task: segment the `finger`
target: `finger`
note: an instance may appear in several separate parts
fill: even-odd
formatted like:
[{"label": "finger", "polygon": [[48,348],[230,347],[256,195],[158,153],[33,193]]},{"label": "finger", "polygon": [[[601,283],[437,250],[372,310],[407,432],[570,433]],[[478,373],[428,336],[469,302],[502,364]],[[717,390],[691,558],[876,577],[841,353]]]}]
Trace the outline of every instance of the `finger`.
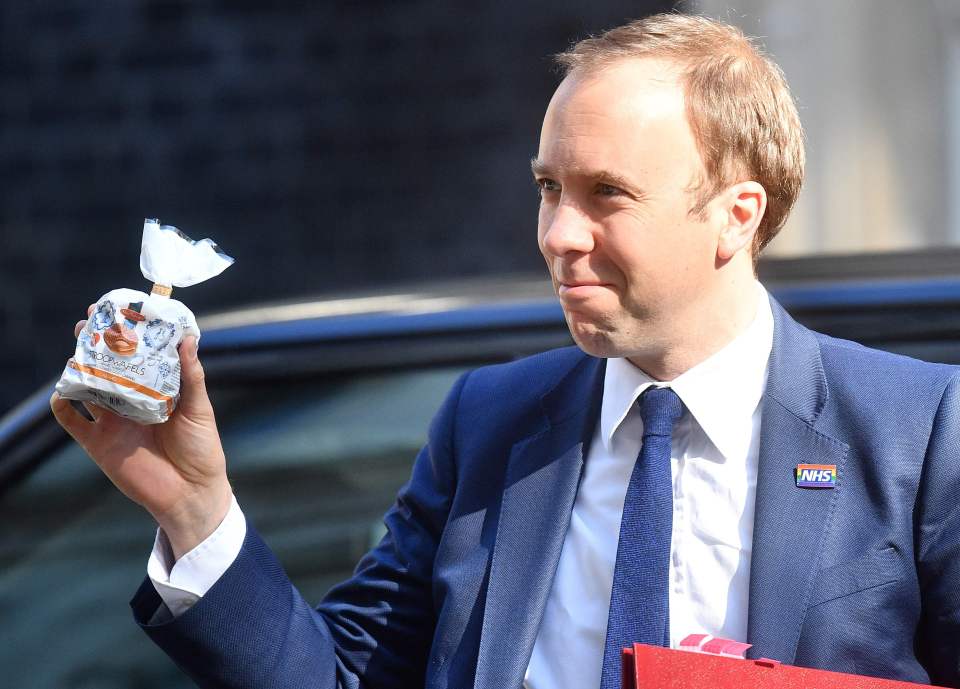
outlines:
[{"label": "finger", "polygon": [[50,407],[58,423],[76,440],[82,444],[82,438],[85,438],[92,424],[81,416],[79,412],[71,405],[71,401],[61,397],[58,393],[54,392],[50,399]]},{"label": "finger", "polygon": [[87,321],[85,320],[81,320],[76,323],[74,330],[74,338],[79,337],[80,333],[86,325]]},{"label": "finger", "polygon": [[96,307],[96,303],[93,303],[88,306],[87,313],[88,317],[92,315],[93,312]]},{"label": "finger", "polygon": [[179,404],[182,412],[189,416],[199,416],[211,414],[212,410],[206,390],[205,383],[205,375],[197,353],[197,338],[188,335],[181,343],[179,347],[179,352],[181,367],[181,386],[180,390],[181,398]]},{"label": "finger", "polygon": [[91,418],[91,420],[95,422],[100,420],[106,410],[92,403],[87,402],[83,402],[82,405],[85,411]]},{"label": "finger", "polygon": [[90,422],[95,422],[96,420],[86,404],[76,400],[70,400],[71,406],[83,417]]}]

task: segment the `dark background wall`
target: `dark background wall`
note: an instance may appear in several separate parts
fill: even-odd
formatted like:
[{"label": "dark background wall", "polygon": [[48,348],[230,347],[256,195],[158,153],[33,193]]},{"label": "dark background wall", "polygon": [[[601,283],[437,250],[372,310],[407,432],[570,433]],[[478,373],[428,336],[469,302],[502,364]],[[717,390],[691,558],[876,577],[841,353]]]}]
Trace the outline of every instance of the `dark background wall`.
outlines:
[{"label": "dark background wall", "polygon": [[7,0],[0,5],[0,329],[6,344],[0,362],[0,413],[59,372],[73,347],[71,328],[90,302],[114,287],[147,288],[137,263],[143,217],[152,216],[179,227],[196,239],[213,236],[238,262],[220,277],[176,294],[198,313],[246,302],[427,278],[542,270],[535,240],[536,197],[527,165],[535,151],[542,113],[557,80],[548,57],[576,39],[632,18],[674,7],[675,2],[612,0],[587,4],[580,1],[451,3],[414,1],[314,2],[231,0],[53,0],[33,2]]}]

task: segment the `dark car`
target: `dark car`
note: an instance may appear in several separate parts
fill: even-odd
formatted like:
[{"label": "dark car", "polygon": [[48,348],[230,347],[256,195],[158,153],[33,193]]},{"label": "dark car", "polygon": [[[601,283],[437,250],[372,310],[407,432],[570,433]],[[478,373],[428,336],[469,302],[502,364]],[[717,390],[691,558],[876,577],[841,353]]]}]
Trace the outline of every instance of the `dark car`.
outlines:
[{"label": "dark car", "polygon": [[[505,361],[571,342],[561,312],[545,276],[467,282],[248,308],[201,318],[201,354],[227,454],[231,479],[244,511],[275,550],[307,600],[319,600],[330,585],[348,576],[357,560],[382,534],[380,518],[408,475],[431,418],[451,384],[464,370],[488,363]],[[143,577],[155,529],[148,516],[118,493],[54,422],[47,405],[53,382],[0,419],[0,617],[0,664],[4,669],[3,686],[43,689],[188,687],[193,685],[136,628],[125,603]],[[960,279],[951,275],[957,252],[768,262],[760,270],[769,289],[801,322],[824,332],[926,359],[960,363]]]}]

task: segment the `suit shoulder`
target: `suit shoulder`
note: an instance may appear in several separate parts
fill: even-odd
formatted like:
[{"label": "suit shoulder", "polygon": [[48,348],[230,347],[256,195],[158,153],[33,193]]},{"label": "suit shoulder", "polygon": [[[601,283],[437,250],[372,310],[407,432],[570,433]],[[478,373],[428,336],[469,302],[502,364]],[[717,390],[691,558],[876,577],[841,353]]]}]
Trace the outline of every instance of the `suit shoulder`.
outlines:
[{"label": "suit shoulder", "polygon": [[519,400],[538,400],[555,386],[557,382],[578,367],[592,359],[577,347],[571,346],[547,351],[509,362],[481,367],[471,372],[464,385],[463,397],[489,399],[491,395],[499,397],[508,394]]},{"label": "suit shoulder", "polygon": [[910,389],[929,387],[943,388],[960,374],[960,367],[939,363],[929,362],[903,355],[876,349],[854,342],[814,332],[820,348],[824,370],[832,384],[836,385],[838,380],[847,380],[854,384],[866,384],[887,388],[908,385]]},{"label": "suit shoulder", "polygon": [[[482,367],[470,372],[462,379],[454,420],[454,446],[462,450],[458,456],[461,471],[469,475],[471,466],[486,467],[492,458],[509,456],[509,448],[517,441],[545,430],[554,422],[558,422],[593,408],[596,396],[602,387],[603,360],[587,355],[574,346],[545,352],[508,363]],[[472,465],[471,457],[480,463]]]}]

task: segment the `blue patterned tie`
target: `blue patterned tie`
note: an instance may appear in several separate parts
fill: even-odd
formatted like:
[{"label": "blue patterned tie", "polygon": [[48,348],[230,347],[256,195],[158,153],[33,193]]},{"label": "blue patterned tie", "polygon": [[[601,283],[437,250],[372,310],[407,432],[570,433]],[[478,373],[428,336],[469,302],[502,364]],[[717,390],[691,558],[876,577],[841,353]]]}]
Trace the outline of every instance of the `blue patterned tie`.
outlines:
[{"label": "blue patterned tie", "polygon": [[621,523],[608,619],[600,689],[618,689],[621,685],[621,651],[635,642],[669,646],[669,564],[671,541],[673,504],[672,499],[671,441],[674,424],[681,416],[685,407],[671,388],[648,388],[638,401],[643,423],[642,446],[628,485]]}]

